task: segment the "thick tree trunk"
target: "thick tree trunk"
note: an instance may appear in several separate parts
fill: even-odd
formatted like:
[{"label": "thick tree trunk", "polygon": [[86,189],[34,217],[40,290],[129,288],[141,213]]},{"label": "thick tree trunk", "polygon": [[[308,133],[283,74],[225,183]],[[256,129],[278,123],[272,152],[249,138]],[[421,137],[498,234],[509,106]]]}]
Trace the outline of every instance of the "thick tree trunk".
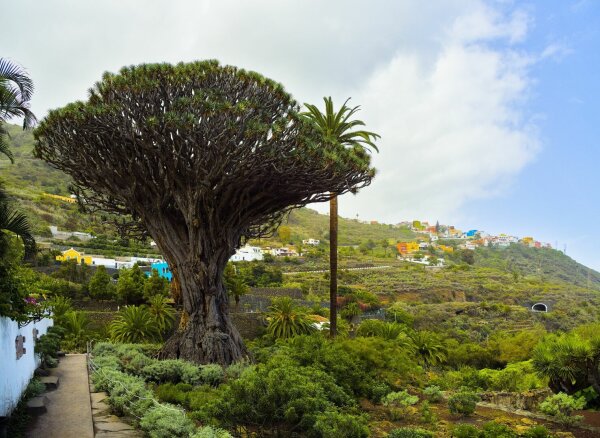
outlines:
[{"label": "thick tree trunk", "polygon": [[176,255],[176,261],[184,258],[185,262],[174,263],[177,274],[183,307],[182,321],[177,331],[165,344],[161,352],[162,358],[180,358],[199,363],[217,363],[226,365],[247,357],[247,351],[239,333],[232,323],[229,316],[229,299],[223,283],[223,270],[228,258],[226,250],[222,249],[214,251],[204,251],[201,257],[181,253]]},{"label": "thick tree trunk", "polygon": [[334,338],[337,334],[337,269],[338,265],[337,260],[338,236],[338,217],[337,196],[334,196],[330,201],[330,337]]}]

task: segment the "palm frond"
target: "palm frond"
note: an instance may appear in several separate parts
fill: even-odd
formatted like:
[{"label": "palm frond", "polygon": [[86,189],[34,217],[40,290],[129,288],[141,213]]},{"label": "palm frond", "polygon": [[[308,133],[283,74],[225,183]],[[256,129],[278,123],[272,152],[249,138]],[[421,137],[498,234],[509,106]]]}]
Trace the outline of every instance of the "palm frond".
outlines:
[{"label": "palm frond", "polygon": [[7,82],[12,82],[18,87],[22,100],[29,101],[31,98],[34,90],[34,86],[33,82],[22,67],[5,58],[0,58],[0,83]]},{"label": "palm frond", "polygon": [[34,255],[36,251],[36,245],[32,233],[31,227],[25,214],[15,210],[12,210],[4,199],[0,204],[0,231],[8,231],[17,235],[22,239],[25,249],[25,259],[28,259]]},{"label": "palm frond", "polygon": [[0,120],[6,120],[13,117],[23,117],[23,129],[28,129],[33,127],[37,120],[35,116],[29,108],[29,101],[22,98],[22,96],[16,91],[14,87],[7,86],[0,82]]},{"label": "palm frond", "polygon": [[360,147],[366,150],[373,149],[378,153],[378,149],[373,140],[381,138],[380,135],[370,131],[363,130],[353,131],[356,127],[365,126],[364,122],[358,119],[352,120],[350,119],[360,110],[360,106],[348,107],[349,97],[337,111],[334,110],[334,105],[331,97],[324,97],[325,109],[324,113],[314,105],[305,103],[306,111],[300,114],[306,120],[312,123],[326,139],[337,142],[346,147]]},{"label": "palm frond", "polygon": [[13,164],[14,162],[14,157],[9,147],[9,145],[7,139],[8,134],[4,129],[4,128],[0,126],[0,154],[2,154],[9,158],[9,159]]}]

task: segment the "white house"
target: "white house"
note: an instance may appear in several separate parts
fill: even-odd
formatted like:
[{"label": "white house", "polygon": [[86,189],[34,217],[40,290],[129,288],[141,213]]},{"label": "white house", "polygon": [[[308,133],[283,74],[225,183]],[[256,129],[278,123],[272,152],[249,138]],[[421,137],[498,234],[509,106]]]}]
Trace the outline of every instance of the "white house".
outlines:
[{"label": "white house", "polygon": [[62,231],[58,230],[57,226],[50,226],[50,231],[53,237],[54,238],[60,240],[66,240],[72,237],[76,237],[80,240],[85,241],[95,238],[91,234],[87,233]]},{"label": "white house", "polygon": [[105,266],[106,268],[119,269],[126,268],[131,269],[136,263],[141,264],[149,264],[160,262],[163,260],[159,258],[133,257],[127,257],[107,258],[100,256],[93,255],[91,259],[93,266]]},{"label": "white house", "polygon": [[271,255],[281,257],[286,257],[284,256],[293,257],[298,256],[298,253],[293,249],[288,249],[287,247],[283,247],[281,248],[276,248],[271,250]]},{"label": "white house", "polygon": [[247,245],[243,247],[238,249],[234,255],[229,260],[235,262],[240,261],[244,261],[263,260],[263,254],[260,248]]},{"label": "white house", "polygon": [[305,245],[311,245],[316,246],[320,244],[320,240],[316,239],[308,238],[310,239],[302,240],[302,244]]}]

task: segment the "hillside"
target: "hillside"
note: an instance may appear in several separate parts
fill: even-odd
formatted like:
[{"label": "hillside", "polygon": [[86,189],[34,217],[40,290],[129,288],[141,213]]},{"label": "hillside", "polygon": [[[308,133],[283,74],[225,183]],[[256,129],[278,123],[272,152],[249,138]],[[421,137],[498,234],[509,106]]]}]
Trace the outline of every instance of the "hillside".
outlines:
[{"label": "hillside", "polygon": [[600,289],[600,273],[577,262],[560,251],[547,248],[530,248],[523,245],[514,244],[507,248],[477,248],[475,252],[475,265],[479,266],[499,269],[509,273],[513,273],[518,276],[525,276],[532,275],[544,279],[571,284],[585,288]]},{"label": "hillside", "polygon": [[[37,235],[48,235],[48,225],[56,225],[69,231],[92,231],[98,234],[114,235],[114,231],[99,218],[80,213],[75,205],[51,198],[44,194],[69,195],[68,187],[70,180],[68,176],[32,156],[34,141],[31,131],[24,132],[17,125],[7,125],[11,136],[10,142],[15,158],[14,165],[5,159],[0,159],[0,176],[5,181],[9,191],[28,214]],[[583,288],[600,289],[600,273],[583,266],[561,252],[548,249],[527,248],[521,245],[513,245],[505,249],[478,248],[475,253],[475,267],[490,268],[519,277],[535,276],[541,279]],[[415,239],[416,235],[407,228],[398,228],[385,224],[365,224],[356,220],[339,218],[339,245],[357,245],[370,241],[379,246],[384,240],[390,243]],[[290,228],[292,242],[298,243],[305,239],[312,238],[328,241],[329,217],[306,207],[292,211],[286,223]],[[375,250],[361,256],[371,260],[383,252]],[[120,253],[117,247],[105,248],[94,248],[95,252],[105,251]],[[327,261],[323,259],[320,264],[324,267]],[[129,248],[124,247],[122,252],[127,253]],[[351,256],[360,259],[361,254]],[[389,252],[387,257],[385,263],[389,262]],[[268,244],[268,240],[260,243]]]},{"label": "hillside", "polygon": [[[385,224],[366,224],[355,220],[339,218],[339,241],[340,245],[358,245],[365,241],[371,240],[375,242],[379,242],[383,240],[391,240],[395,242],[399,240],[412,240],[416,237],[412,231],[406,228],[398,228]],[[292,232],[292,241],[298,241],[303,239],[314,238],[324,240],[328,240],[329,232],[329,216],[320,214],[312,209],[304,208],[292,212],[287,223],[290,227]]]},{"label": "hillside", "polygon": [[[31,131],[23,131],[18,125],[8,125],[11,148],[15,157],[15,163],[11,165],[7,159],[0,160],[0,175],[6,181],[9,192],[19,200],[24,210],[28,213],[36,233],[40,235],[46,234],[48,225],[56,225],[69,231],[91,231],[111,234],[111,230],[103,225],[100,221],[78,213],[76,206],[44,196],[44,193],[68,196],[70,177],[33,157],[34,138]],[[380,241],[384,239],[396,241],[413,239],[415,235],[410,230],[394,228],[383,224],[364,224],[357,221],[340,218],[340,245],[357,245],[366,240]],[[328,240],[329,218],[309,209],[301,209],[292,212],[287,221],[292,230],[292,238],[294,242],[312,238]]]}]

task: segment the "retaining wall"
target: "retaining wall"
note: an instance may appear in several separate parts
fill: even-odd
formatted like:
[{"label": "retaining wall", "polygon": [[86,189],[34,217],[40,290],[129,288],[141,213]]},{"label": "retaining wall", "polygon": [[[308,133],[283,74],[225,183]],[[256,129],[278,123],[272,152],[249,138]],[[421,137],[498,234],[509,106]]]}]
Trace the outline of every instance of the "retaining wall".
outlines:
[{"label": "retaining wall", "polygon": [[[24,390],[28,384],[40,362],[39,358],[34,352],[34,329],[38,329],[38,337],[46,333],[48,327],[53,326],[53,320],[48,318],[43,319],[37,322],[32,322],[19,329],[17,322],[5,317],[0,317],[0,417],[9,415],[17,404]],[[24,347],[27,351],[17,360],[15,341],[18,335],[25,337]]]}]

